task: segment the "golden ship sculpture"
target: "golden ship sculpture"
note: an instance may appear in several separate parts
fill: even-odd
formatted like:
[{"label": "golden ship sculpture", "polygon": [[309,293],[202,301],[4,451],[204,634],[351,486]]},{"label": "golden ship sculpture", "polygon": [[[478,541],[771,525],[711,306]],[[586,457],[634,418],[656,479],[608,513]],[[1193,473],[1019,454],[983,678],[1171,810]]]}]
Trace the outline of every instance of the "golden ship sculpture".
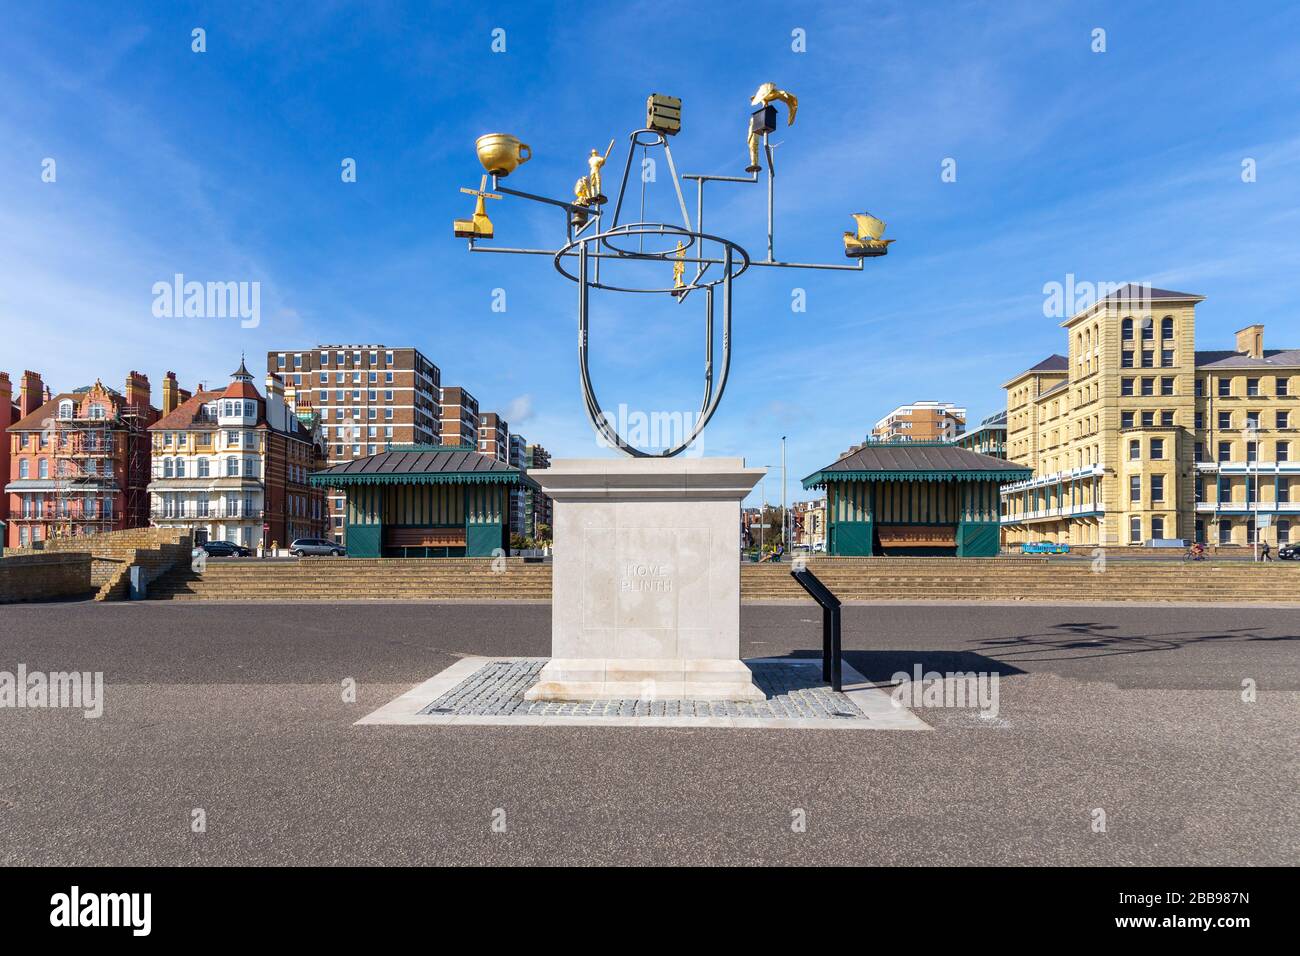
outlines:
[{"label": "golden ship sculpture", "polygon": [[[609,213],[602,172],[617,143],[612,138],[604,152],[592,147],[587,158],[587,172],[574,183],[572,199],[557,199],[508,187],[501,183],[532,158],[531,147],[512,134],[488,133],[476,139],[476,154],[485,172],[478,189],[461,187],[461,191],[476,198],[472,217],[453,221],[454,236],[467,239],[470,252],[550,256],[557,272],[579,285],[579,371],[586,412],[598,434],[627,455],[667,457],[681,453],[695,441],[718,407],[730,372],[733,281],[751,267],[862,271],[865,259],[885,256],[893,240],[883,238],[886,222],[868,213],[851,213],[857,228],[843,232],[843,251],[852,264],[781,261],[774,256],[774,197],[776,170],[770,136],[777,128],[777,102],[786,105],[786,126],[794,125],[799,103],[796,95],[767,81],[752,96],[746,143],[749,162],[744,176],[677,174],[668,139],[681,131],[681,99],[656,93],[647,97],[645,127],[632,131],[617,195]],[[601,409],[592,386],[589,363],[589,302],[591,289],[625,293],[666,294],[682,305],[695,291],[705,296],[706,338],[704,394],[693,431],[682,443],[660,452],[647,452],[628,443]],[[703,231],[706,183],[757,184],[765,169],[767,190],[767,255],[759,260],[733,240]],[[501,200],[506,195],[553,207],[563,215],[565,242],[555,249],[507,247],[479,244],[494,237],[494,226],[486,211],[486,199]],[[680,223],[628,221],[623,215],[634,154],[639,147],[644,157],[650,149],[662,149],[680,218]],[[619,262],[662,262],[666,270],[664,284],[618,285],[607,275]],[[721,299],[722,326],[720,362],[714,363],[715,301]],[[695,217],[693,221],[681,188],[683,180],[696,185]],[[641,177],[641,210],[645,208],[646,181]]]}]

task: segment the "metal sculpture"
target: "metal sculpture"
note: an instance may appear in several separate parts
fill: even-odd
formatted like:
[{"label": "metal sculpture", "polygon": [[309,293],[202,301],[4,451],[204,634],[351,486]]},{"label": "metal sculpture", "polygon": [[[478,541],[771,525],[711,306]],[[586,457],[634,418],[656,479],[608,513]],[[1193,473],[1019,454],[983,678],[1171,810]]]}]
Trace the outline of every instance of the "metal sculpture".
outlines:
[{"label": "metal sculpture", "polygon": [[[470,252],[551,256],[557,271],[578,285],[578,364],[585,409],[592,425],[605,440],[631,457],[670,457],[681,453],[697,439],[714,414],[724,392],[730,370],[733,281],[751,267],[862,271],[864,258],[886,255],[890,241],[881,239],[886,223],[865,213],[854,214],[859,230],[844,233],[845,253],[855,264],[786,262],[774,257],[773,222],[775,167],[770,134],[776,129],[774,100],[787,104],[789,125],[793,125],[798,102],[796,96],[765,82],[750,100],[760,108],[751,116],[749,144],[751,164],[748,177],[677,173],[668,138],[680,131],[681,103],[675,98],[653,93],[647,100],[647,126],[630,132],[628,153],[608,228],[603,227],[606,197],[602,194],[601,171],[613,148],[613,140],[603,156],[594,148],[588,158],[589,173],[575,183],[572,202],[508,188],[499,182],[532,157],[531,149],[514,136],[497,132],[480,137],[476,143],[479,160],[492,180],[489,194],[486,179],[479,190],[462,189],[478,197],[473,221],[457,220],[454,234],[467,239]],[[682,304],[697,290],[705,296],[705,345],[704,393],[694,427],[684,441],[660,452],[649,452],[629,444],[603,413],[592,386],[589,362],[589,290],[669,295]],[[706,183],[757,183],[764,166],[759,164],[759,145],[767,164],[767,257],[756,260],[736,242],[704,231],[704,188]],[[499,198],[498,193],[555,207],[564,213],[565,241],[558,249],[500,247],[477,244],[493,235],[483,207],[485,198]],[[639,147],[643,154],[662,147],[682,223],[623,221],[624,204],[634,155]],[[622,286],[601,277],[602,262],[660,262],[671,266],[671,285]],[[715,293],[721,290],[722,352],[714,380]],[[693,223],[681,189],[681,179],[696,183],[695,219]],[[664,241],[662,248],[645,248],[657,240]],[[687,266],[695,267],[687,282]]]}]

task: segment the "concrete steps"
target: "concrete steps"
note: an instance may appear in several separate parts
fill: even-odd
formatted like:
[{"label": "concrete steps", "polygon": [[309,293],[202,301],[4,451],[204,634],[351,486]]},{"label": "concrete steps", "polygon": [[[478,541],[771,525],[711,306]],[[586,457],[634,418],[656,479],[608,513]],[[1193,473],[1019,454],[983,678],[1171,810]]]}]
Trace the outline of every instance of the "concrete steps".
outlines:
[{"label": "concrete steps", "polygon": [[[810,566],[843,601],[899,600],[1042,601],[1073,602],[1128,600],[1146,602],[1185,601],[1229,601],[1273,604],[1300,601],[1300,563],[1261,565],[1239,562],[1111,561],[1103,573],[1094,572],[1090,561],[1045,561],[1036,558],[958,559],[815,559]],[[211,561],[201,578],[185,566],[172,569],[151,584],[149,597],[161,600],[335,601],[346,600],[549,600],[551,596],[551,565],[477,558],[445,559],[317,559],[288,562],[256,561]],[[745,601],[810,600],[789,574],[789,565],[741,565],[741,594]]]}]

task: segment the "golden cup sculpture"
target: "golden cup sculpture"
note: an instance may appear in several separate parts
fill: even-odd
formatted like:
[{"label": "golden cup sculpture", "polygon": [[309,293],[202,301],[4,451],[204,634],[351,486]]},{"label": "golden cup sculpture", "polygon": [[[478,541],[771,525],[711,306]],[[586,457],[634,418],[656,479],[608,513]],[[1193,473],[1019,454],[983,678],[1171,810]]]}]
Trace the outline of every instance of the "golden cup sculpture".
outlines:
[{"label": "golden cup sculpture", "polygon": [[532,157],[531,148],[512,135],[501,133],[490,133],[479,137],[476,141],[477,154],[481,164],[491,174],[498,177],[505,177]]}]

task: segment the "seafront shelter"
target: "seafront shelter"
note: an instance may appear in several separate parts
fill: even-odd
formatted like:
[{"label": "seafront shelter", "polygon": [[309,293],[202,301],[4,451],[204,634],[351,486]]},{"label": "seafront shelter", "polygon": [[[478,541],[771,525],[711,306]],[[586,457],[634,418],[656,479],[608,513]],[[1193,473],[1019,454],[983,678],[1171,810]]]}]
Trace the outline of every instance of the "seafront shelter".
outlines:
[{"label": "seafront shelter", "polygon": [[803,487],[826,491],[827,554],[848,556],[939,555],[966,557],[996,556],[1000,546],[999,485],[1031,477],[1031,469],[962,448],[950,442],[903,442],[870,442],[851,451],[803,480]]},{"label": "seafront shelter", "polygon": [[491,556],[509,548],[509,491],[522,484],[534,489],[536,484],[518,469],[467,446],[412,445],[334,465],[311,476],[311,483],[340,491],[346,497],[344,512],[345,542],[350,558]]}]

